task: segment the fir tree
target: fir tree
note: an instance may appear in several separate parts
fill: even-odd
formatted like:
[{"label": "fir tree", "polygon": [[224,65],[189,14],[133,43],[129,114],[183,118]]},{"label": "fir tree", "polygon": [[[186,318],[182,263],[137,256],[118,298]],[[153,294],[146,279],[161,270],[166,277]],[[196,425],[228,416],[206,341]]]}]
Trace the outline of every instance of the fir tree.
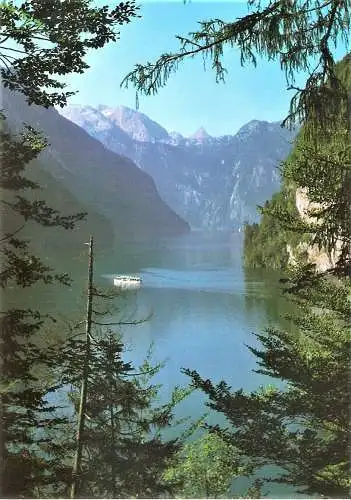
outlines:
[{"label": "fir tree", "polygon": [[22,92],[29,102],[48,107],[55,105],[65,106],[68,97],[75,93],[65,91],[66,84],[58,77],[74,73],[83,73],[90,67],[84,59],[90,49],[100,49],[110,42],[116,42],[119,38],[118,27],[129,22],[137,15],[138,9],[133,1],[120,2],[114,9],[108,6],[96,7],[91,0],[32,0],[17,4],[11,0],[3,0],[0,6],[1,21],[0,36],[0,47],[1,75],[3,84],[11,90]]},{"label": "fir tree", "polygon": [[[128,22],[136,15],[137,9],[132,2],[122,3],[113,9],[107,7],[95,8],[85,1],[32,1],[19,4],[6,0],[1,3],[0,54],[2,84],[12,90],[22,92],[29,102],[47,107],[57,104],[63,106],[71,93],[65,91],[65,85],[56,77],[74,72],[82,73],[88,66],[84,60],[87,50],[101,48],[107,43],[118,39],[117,26]],[[46,321],[53,321],[36,310],[13,308],[1,312],[2,387],[1,392],[2,427],[1,446],[1,495],[5,497],[26,497],[41,496],[40,487],[48,482],[49,469],[53,470],[55,458],[40,449],[46,439],[37,431],[50,425],[52,430],[62,422],[52,414],[53,409],[47,404],[45,395],[55,387],[41,378],[34,372],[40,364],[52,366],[56,359],[51,352],[39,347],[34,337]],[[5,114],[1,116],[1,213],[4,233],[1,239],[2,261],[0,284],[5,293],[18,287],[26,288],[40,282],[47,284],[68,284],[68,275],[56,273],[31,252],[30,241],[21,238],[21,230],[27,222],[32,221],[44,227],[62,227],[70,230],[85,215],[81,213],[71,216],[62,215],[40,199],[32,200],[26,193],[39,189],[38,185],[27,178],[25,169],[29,163],[37,157],[46,145],[45,139],[30,127],[25,128],[22,134],[15,138],[6,127]]]},{"label": "fir tree", "polygon": [[[305,493],[338,498],[349,496],[350,486],[349,472],[350,468],[348,442],[350,430],[349,420],[350,300],[350,138],[351,134],[349,88],[349,55],[345,59],[340,70],[333,57],[333,48],[342,43],[347,47],[350,28],[350,5],[348,1],[320,0],[285,1],[271,0],[267,6],[253,0],[249,2],[250,14],[230,23],[217,19],[201,22],[199,30],[179,38],[179,52],[164,54],[155,62],[137,66],[124,80],[124,85],[133,84],[139,92],[149,95],[157,92],[185,59],[202,55],[210,61],[218,81],[224,80],[223,52],[226,47],[239,49],[242,64],[255,63],[258,56],[278,60],[287,78],[288,87],[296,92],[290,104],[289,113],[283,124],[304,125],[299,141],[286,169],[291,188],[305,188],[309,197],[318,204],[309,214],[313,221],[302,220],[284,206],[284,193],[263,208],[263,216],[270,214],[275,236],[280,226],[301,236],[311,236],[311,241],[328,250],[335,248],[338,241],[341,247],[338,265],[325,273],[317,273],[313,265],[298,266],[290,280],[290,291],[302,308],[300,316],[295,317],[296,333],[272,329],[258,336],[263,349],[250,349],[258,358],[259,372],[287,382],[284,390],[269,386],[248,394],[241,390],[233,391],[225,382],[215,385],[192,370],[184,370],[192,379],[193,386],[203,391],[209,397],[209,406],[225,415],[231,424],[226,428],[215,427],[209,428],[239,449],[242,454],[255,460],[258,468],[267,465],[279,465],[284,471],[275,481],[296,485]],[[306,71],[308,75],[304,88],[296,88],[294,75],[301,70]],[[246,231],[246,239],[252,241],[258,226]],[[284,241],[277,241],[276,250],[284,249]],[[281,261],[286,264],[286,255],[280,255]],[[272,252],[268,256],[272,261]]]},{"label": "fir tree", "polygon": [[[335,250],[338,243],[340,255],[336,267],[318,273],[314,265],[307,262],[299,264],[289,271],[287,290],[301,308],[300,315],[291,318],[295,325],[295,333],[271,329],[257,336],[263,348],[250,349],[258,359],[258,372],[286,382],[284,389],[269,387],[247,394],[241,390],[233,391],[225,382],[215,385],[199,376],[196,371],[186,371],[192,378],[194,386],[204,391],[210,399],[209,405],[226,416],[231,424],[227,429],[211,428],[239,448],[242,454],[256,460],[258,468],[267,465],[279,466],[283,471],[276,481],[297,486],[302,493],[339,498],[348,497],[350,489],[349,462],[350,406],[349,382],[350,348],[350,200],[346,193],[350,175],[350,149],[348,140],[350,129],[342,110],[335,117],[335,128],[321,133],[309,134],[314,121],[307,121],[284,168],[289,184],[263,208],[263,223],[246,232],[247,239],[267,228],[267,220],[275,232],[282,228],[285,232],[278,244],[285,248],[287,231],[301,239],[307,236],[309,244],[316,244],[328,251]],[[308,212],[309,220],[303,220],[289,205],[288,187],[294,193],[297,187],[306,188],[310,200],[316,204]],[[276,238],[276,233],[266,232],[265,238]],[[341,63],[349,65],[349,57]],[[265,246],[266,258],[270,257]]]},{"label": "fir tree", "polygon": [[[160,365],[152,366],[147,360],[139,370],[135,370],[131,364],[123,361],[122,357],[124,348],[120,338],[115,332],[100,333],[94,336],[89,363],[88,389],[84,431],[82,437],[82,462],[79,477],[78,497],[103,498],[148,498],[161,497],[171,492],[173,483],[164,480],[162,474],[179,448],[179,440],[166,440],[162,438],[161,431],[174,424],[173,412],[175,404],[186,394],[177,392],[173,401],[160,407],[155,405],[159,388],[151,383],[151,378],[161,369]],[[76,342],[71,342],[65,351],[65,357],[67,362],[65,380],[71,387],[70,395],[78,411],[79,385],[81,377],[81,346]]]},{"label": "fir tree", "polygon": [[[288,88],[296,91],[291,101],[290,111],[284,123],[295,124],[313,118],[316,127],[322,129],[328,124],[333,127],[334,116],[340,112],[340,105],[345,99],[345,90],[335,72],[335,63],[332,52],[334,46],[341,43],[347,48],[350,29],[350,8],[348,0],[301,0],[297,1],[283,0],[271,0],[266,4],[257,0],[250,0],[248,4],[249,14],[236,20],[230,21],[212,19],[200,22],[198,30],[190,33],[186,36],[176,36],[180,46],[178,51],[161,55],[155,63],[139,64],[123,79],[122,86],[132,84],[141,93],[148,95],[156,94],[185,59],[203,56],[205,66],[209,62],[215,73],[217,82],[224,82],[226,71],[223,61],[225,48],[239,50],[241,64],[256,64],[259,57],[271,60],[278,60],[286,76]],[[295,82],[295,74],[302,69],[309,74],[304,88],[297,88]]]},{"label": "fir tree", "polygon": [[[35,339],[37,333],[45,322],[52,321],[50,317],[40,314],[39,310],[12,308],[2,312],[1,319],[2,388],[1,392],[2,428],[1,444],[2,472],[1,481],[2,495],[6,497],[33,496],[44,480],[45,468],[42,456],[36,454],[41,443],[35,431],[46,425],[52,410],[45,400],[45,394],[54,389],[48,383],[35,375],[35,367],[52,362],[52,354],[39,346]],[[5,228],[9,221],[17,226],[4,232],[1,240],[2,252],[2,269],[0,275],[0,283],[5,292],[8,287],[28,287],[40,281],[46,284],[60,283],[68,284],[68,275],[55,273],[30,251],[29,242],[18,237],[26,221],[35,221],[44,226],[56,226],[71,229],[77,221],[85,217],[83,213],[70,216],[63,216],[42,201],[29,202],[23,195],[26,189],[35,189],[39,187],[24,176],[25,169],[29,161],[35,159],[45,145],[45,141],[32,128],[27,128],[22,135],[16,138],[9,134],[4,127],[0,136],[2,145],[1,160],[2,216]],[[52,425],[60,420],[51,419]]]},{"label": "fir tree", "polygon": [[[173,482],[163,479],[163,473],[179,448],[179,439],[165,440],[162,436],[163,430],[175,425],[174,408],[190,392],[176,387],[169,402],[160,406],[156,405],[159,387],[151,382],[152,377],[161,369],[162,363],[152,367],[150,361],[151,351],[140,369],[136,371],[131,364],[123,361],[122,356],[124,348],[119,334],[111,330],[111,326],[134,325],[144,322],[147,318],[113,322],[107,318],[116,313],[117,300],[120,294],[115,289],[103,291],[96,288],[93,281],[93,241],[91,237],[90,243],[85,341],[80,332],[72,332],[60,351],[56,377],[60,380],[60,387],[70,387],[69,395],[75,409],[78,423],[71,492],[71,498],[82,497],[156,497],[172,492]],[[69,462],[74,446],[74,436],[75,416],[72,417],[64,434],[70,436],[68,440],[62,434],[62,441],[56,451],[66,450],[66,456],[61,468]],[[61,473],[62,482],[59,491],[66,496],[71,485],[71,478]]]},{"label": "fir tree", "polygon": [[258,358],[258,372],[285,381],[286,387],[280,390],[273,386],[249,393],[242,390],[234,391],[224,382],[215,385],[199,376],[195,371],[185,370],[192,378],[194,386],[202,390],[209,398],[209,406],[225,415],[232,425],[225,429],[215,427],[211,429],[236,446],[242,454],[256,460],[258,469],[265,465],[281,466],[283,472],[275,481],[297,486],[301,492],[321,496],[344,498],[348,496],[350,488],[349,435],[350,431],[349,406],[350,317],[349,282],[339,281],[331,282],[329,278],[322,278],[311,271],[309,284],[306,280],[306,272],[300,272],[294,278],[294,292],[302,303],[303,308],[299,317],[292,318],[296,325],[296,334],[271,328],[265,333],[257,335],[263,348],[249,348]]}]

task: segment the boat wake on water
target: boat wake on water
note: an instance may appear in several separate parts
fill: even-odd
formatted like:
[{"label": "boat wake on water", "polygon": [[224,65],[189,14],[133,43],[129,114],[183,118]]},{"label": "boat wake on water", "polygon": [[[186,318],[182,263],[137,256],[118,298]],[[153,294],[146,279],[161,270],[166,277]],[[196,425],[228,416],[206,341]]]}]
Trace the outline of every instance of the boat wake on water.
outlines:
[{"label": "boat wake on water", "polygon": [[226,293],[239,294],[243,293],[242,286],[242,279],[237,270],[223,268],[179,270],[162,268],[146,268],[141,270],[138,275],[115,275],[111,274],[102,276],[113,280],[114,285],[123,289],[137,289],[141,288],[156,289],[162,288],[167,289],[187,290],[214,293]]}]

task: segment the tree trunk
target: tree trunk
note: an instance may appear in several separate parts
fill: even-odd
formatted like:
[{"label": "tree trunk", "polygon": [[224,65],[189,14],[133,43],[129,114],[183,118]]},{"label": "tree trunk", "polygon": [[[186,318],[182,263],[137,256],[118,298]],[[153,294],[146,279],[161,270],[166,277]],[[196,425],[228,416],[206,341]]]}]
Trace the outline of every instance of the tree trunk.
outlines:
[{"label": "tree trunk", "polygon": [[113,407],[112,401],[110,404],[110,413],[111,435],[111,461],[112,459],[111,468],[111,483],[112,489],[111,487],[112,498],[116,498],[117,496],[116,485],[116,478],[117,474],[114,454],[115,454],[116,445],[115,442],[115,427]]},{"label": "tree trunk", "polygon": [[81,466],[81,462],[83,443],[83,438],[85,419],[88,381],[89,371],[90,350],[91,338],[90,340],[92,319],[93,279],[93,237],[91,235],[89,245],[88,283],[87,296],[86,329],[86,346],[82,380],[77,432],[76,449],[72,472],[72,481],[70,498],[75,499],[79,494]]}]

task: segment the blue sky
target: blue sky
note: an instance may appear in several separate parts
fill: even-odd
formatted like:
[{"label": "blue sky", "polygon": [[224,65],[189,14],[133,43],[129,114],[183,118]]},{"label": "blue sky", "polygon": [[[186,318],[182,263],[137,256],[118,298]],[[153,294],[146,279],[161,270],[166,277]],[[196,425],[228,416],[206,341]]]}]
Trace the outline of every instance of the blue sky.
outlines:
[{"label": "blue sky", "polygon": [[[140,97],[139,110],[162,125],[169,131],[176,131],[189,136],[202,125],[212,135],[217,136],[234,133],[244,124],[253,119],[272,121],[280,120],[286,115],[291,94],[286,89],[286,81],[278,62],[259,61],[256,68],[249,66],[241,68],[238,52],[232,49],[227,51],[224,59],[228,72],[225,84],[216,84],[214,72],[209,68],[204,71],[202,58],[190,60],[182,64],[177,73],[171,76],[166,87],[162,88],[156,96]],[[120,84],[123,78],[136,64],[155,60],[162,52],[174,50],[178,45],[174,35],[183,35],[196,30],[198,21],[213,18],[232,20],[247,13],[246,3],[231,0],[218,2],[193,0],[184,4],[183,0],[175,0],[168,2],[148,1],[141,3],[141,12],[142,18],[122,27],[120,41],[88,55],[87,61],[91,68],[82,75],[74,75],[68,78],[67,82],[72,90],[79,90],[78,94],[70,99],[70,103],[97,105],[104,104],[111,106],[123,105],[135,108],[135,91],[132,87],[128,89],[121,89]],[[104,4],[107,0],[98,2]]]}]

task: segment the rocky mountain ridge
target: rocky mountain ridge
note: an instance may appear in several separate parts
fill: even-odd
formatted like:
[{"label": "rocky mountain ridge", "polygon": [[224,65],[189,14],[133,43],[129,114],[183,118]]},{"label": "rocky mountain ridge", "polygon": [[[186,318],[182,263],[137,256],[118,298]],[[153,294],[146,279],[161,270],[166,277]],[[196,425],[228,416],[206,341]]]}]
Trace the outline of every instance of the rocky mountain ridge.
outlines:
[{"label": "rocky mountain ridge", "polygon": [[[2,89],[2,103],[10,130],[17,132],[22,129],[25,122],[42,132],[49,144],[39,157],[42,166],[55,179],[61,183],[74,197],[88,209],[100,214],[108,220],[117,239],[137,239],[154,235],[172,235],[188,231],[189,227],[159,196],[154,181],[147,173],[142,171],[129,159],[113,152],[86,132],[84,128],[89,126],[89,115],[93,108],[86,110],[86,121],[80,114],[81,127],[66,119],[55,110],[27,104],[22,96],[7,89]],[[99,133],[104,134],[110,130],[110,121],[104,121],[100,114],[100,126]],[[128,141],[128,135],[117,129],[124,141]],[[36,196],[44,196],[39,191]]]},{"label": "rocky mountain ridge", "polygon": [[[295,265],[304,255],[308,262],[315,265],[318,272],[324,272],[331,268],[335,267],[341,255],[342,241],[337,239],[334,247],[332,251],[328,251],[324,248],[320,248],[317,244],[313,244],[310,242],[301,242],[293,249],[291,245],[287,243],[287,250],[289,257],[289,265]],[[321,209],[323,205],[313,202],[311,202],[308,196],[308,190],[305,188],[297,187],[295,195],[295,203],[297,211],[301,220],[308,223],[315,222],[315,219],[311,217],[311,213],[315,210]]]},{"label": "rocky mountain ridge", "polygon": [[281,128],[280,124],[254,120],[241,127],[236,134],[219,137],[211,137],[202,127],[189,138],[175,132],[169,133],[162,127],[142,113],[122,106],[114,108],[103,106],[72,106],[59,110],[65,117],[83,128],[112,151],[130,158],[142,170],[151,175],[163,200],[178,214],[196,228],[230,228],[242,226],[245,221],[252,222],[257,220],[256,204],[261,204],[280,188],[279,163],[288,156],[295,133]]}]

